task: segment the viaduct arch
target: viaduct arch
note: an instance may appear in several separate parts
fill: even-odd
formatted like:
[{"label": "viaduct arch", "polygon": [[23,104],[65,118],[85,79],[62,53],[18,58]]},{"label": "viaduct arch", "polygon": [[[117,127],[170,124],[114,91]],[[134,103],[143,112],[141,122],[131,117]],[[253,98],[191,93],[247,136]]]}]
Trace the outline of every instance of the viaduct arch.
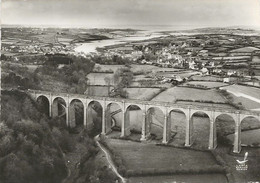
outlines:
[{"label": "viaduct arch", "polygon": [[234,141],[233,152],[238,153],[241,151],[241,124],[242,120],[248,117],[253,117],[257,119],[260,124],[260,113],[251,111],[243,110],[233,110],[211,107],[194,106],[183,104],[182,105],[173,103],[152,101],[145,101],[126,99],[118,99],[114,98],[100,97],[88,96],[79,94],[57,93],[42,91],[33,90],[29,90],[26,92],[36,100],[40,97],[44,96],[48,99],[49,103],[49,113],[50,117],[57,115],[55,112],[57,107],[55,103],[55,99],[60,98],[64,101],[65,105],[64,106],[66,114],[66,123],[69,127],[71,123],[70,111],[71,105],[70,105],[73,100],[78,100],[82,102],[83,106],[83,123],[86,128],[90,127],[87,122],[87,121],[92,118],[88,115],[87,111],[93,101],[98,102],[102,108],[102,134],[107,134],[111,129],[110,119],[111,117],[108,111],[109,106],[113,103],[117,104],[120,107],[123,114],[122,116],[121,129],[121,137],[127,136],[129,133],[129,119],[127,115],[128,109],[131,106],[136,106],[142,111],[141,138],[143,141],[148,139],[150,134],[149,123],[149,117],[148,110],[151,108],[158,108],[162,111],[164,115],[163,126],[163,136],[162,143],[168,143],[170,139],[171,127],[170,117],[170,113],[174,110],[180,111],[184,114],[186,118],[185,125],[185,146],[191,146],[193,143],[193,130],[192,117],[195,113],[202,112],[208,116],[209,120],[209,142],[208,149],[214,149],[217,145],[216,124],[215,122],[218,116],[224,114],[228,115],[232,117],[235,123],[235,134]]}]

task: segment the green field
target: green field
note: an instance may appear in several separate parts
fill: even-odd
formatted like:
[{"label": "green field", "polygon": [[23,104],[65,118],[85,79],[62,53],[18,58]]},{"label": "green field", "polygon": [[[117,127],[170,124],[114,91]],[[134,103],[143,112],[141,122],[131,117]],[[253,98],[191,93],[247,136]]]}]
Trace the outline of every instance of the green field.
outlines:
[{"label": "green field", "polygon": [[182,85],[184,86],[188,86],[188,84],[198,85],[202,85],[207,87],[208,88],[213,88],[225,86],[227,85],[226,83],[218,82],[214,82],[200,81],[191,81],[186,83]]},{"label": "green field", "polygon": [[181,149],[177,148],[167,147],[159,147],[153,144],[148,144],[135,142],[112,139],[107,139],[108,145],[116,152],[120,155],[125,165],[127,170],[141,170],[154,168],[157,169],[176,169],[174,170],[183,169],[187,169],[196,168],[200,169],[202,167],[206,168],[210,166],[216,165],[216,162],[214,158],[210,153],[198,151]]},{"label": "green field", "polygon": [[223,80],[223,78],[212,76],[206,76],[196,75],[198,76],[194,76],[190,77],[193,79],[191,80],[207,81],[217,81],[222,82]]},{"label": "green field", "polygon": [[222,89],[224,89],[228,90],[232,92],[239,93],[237,94],[241,93],[246,95],[251,96],[255,98],[260,100],[260,89],[252,87],[237,85],[229,85],[231,86],[222,87]]},{"label": "green field", "polygon": [[198,73],[200,72],[190,70],[186,70],[180,71],[177,70],[173,72],[169,71],[161,71],[156,73],[157,76],[167,77],[171,77],[170,78],[174,76],[172,75],[176,75],[179,76],[183,78],[187,78],[192,76],[200,74]]},{"label": "green field", "polygon": [[220,88],[227,90],[231,95],[236,103],[241,102],[243,106],[247,109],[260,109],[260,89],[252,87],[237,85],[229,85],[231,86],[227,86]]},{"label": "green field", "polygon": [[153,99],[153,101],[158,101],[173,102],[177,100],[188,100],[197,101],[199,100],[204,101],[208,101],[225,103],[226,101],[217,91],[211,90],[204,90],[191,88],[177,87],[172,87],[174,88],[170,88],[163,92]]},{"label": "green field", "polygon": [[113,84],[113,74],[111,73],[91,73],[87,75],[87,77],[89,81],[88,81],[90,85],[108,85],[108,84],[105,79],[106,78],[110,78],[110,84]]},{"label": "green field", "polygon": [[260,57],[258,56],[253,56],[252,61],[254,63],[260,63]]},{"label": "green field", "polygon": [[243,106],[247,109],[258,109],[259,112],[260,108],[260,103],[254,101],[244,97],[238,97],[232,94],[230,94],[233,98],[236,103],[237,103],[241,102]]},{"label": "green field", "polygon": [[158,88],[125,88],[125,92],[126,90],[128,94],[128,98],[130,99],[134,99],[149,100],[155,95],[159,93],[160,93],[160,89]]},{"label": "green field", "polygon": [[[240,153],[241,154],[230,154],[230,148],[226,147],[220,147],[215,149],[215,152],[217,152],[227,164],[231,169],[232,173],[234,177],[234,181],[235,183],[239,183],[256,182],[260,180],[260,172],[259,174],[260,166],[260,155],[259,157],[260,152],[260,148],[249,148],[243,147]],[[237,171],[236,169],[236,165],[238,164],[236,160],[243,160],[246,151],[247,153],[248,151],[248,159],[247,157],[248,162],[246,163],[248,166],[248,170],[246,171]]]},{"label": "green field", "polygon": [[145,65],[147,64],[143,65],[133,64],[131,65],[131,69],[134,73],[137,72],[158,72],[163,71],[161,72],[166,71],[177,71],[180,69],[170,68],[162,68],[157,66],[151,65]]},{"label": "green field", "polygon": [[[241,133],[241,143],[245,145],[251,145],[255,143],[256,143],[260,144],[260,129],[255,129],[257,130],[253,130],[243,131]],[[228,134],[228,138],[232,140],[233,138],[234,140],[234,134],[230,134],[229,136]]]},{"label": "green field", "polygon": [[104,65],[98,64],[96,63],[93,70],[95,71],[104,72],[114,72],[120,68],[125,68],[125,66],[123,65]]},{"label": "green field", "polygon": [[227,183],[227,179],[226,179],[225,175],[219,174],[206,174],[196,175],[188,174],[186,175],[178,175],[166,176],[162,176],[136,177],[130,177],[129,179],[129,183],[176,183],[174,182],[183,183],[210,183]]}]

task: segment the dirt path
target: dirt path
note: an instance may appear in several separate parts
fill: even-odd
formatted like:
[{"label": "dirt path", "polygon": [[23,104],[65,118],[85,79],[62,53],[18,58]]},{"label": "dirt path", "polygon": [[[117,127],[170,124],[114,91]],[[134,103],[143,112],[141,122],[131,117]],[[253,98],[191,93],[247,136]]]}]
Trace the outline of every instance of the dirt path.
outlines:
[{"label": "dirt path", "polygon": [[95,140],[99,148],[105,153],[106,157],[107,160],[114,173],[120,178],[122,183],[126,183],[127,181],[127,179],[126,179],[119,174],[113,161],[112,160],[112,159],[108,151],[98,142],[97,138],[98,136],[97,137],[96,135]]}]

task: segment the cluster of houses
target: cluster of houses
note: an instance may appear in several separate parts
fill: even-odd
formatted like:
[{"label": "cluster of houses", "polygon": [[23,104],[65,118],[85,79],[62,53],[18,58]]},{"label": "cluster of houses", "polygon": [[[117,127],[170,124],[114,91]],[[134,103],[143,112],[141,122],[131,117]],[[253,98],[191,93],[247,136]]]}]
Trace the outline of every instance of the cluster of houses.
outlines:
[{"label": "cluster of houses", "polygon": [[[196,36],[178,36],[172,39],[165,44],[161,44],[160,41],[147,41],[128,44],[115,48],[106,50],[104,55],[110,57],[115,54],[123,58],[128,58],[133,60],[131,61],[137,61],[142,64],[154,65],[162,67],[167,67],[182,68],[200,71],[204,75],[214,74],[227,77],[234,76],[245,76],[250,75],[250,71],[251,63],[253,58],[260,59],[260,42],[256,42],[253,38],[251,39],[245,36],[229,35],[200,35]],[[257,66],[256,62],[253,67]]]},{"label": "cluster of houses", "polygon": [[[260,68],[260,41],[255,37],[221,34],[203,34],[201,35],[188,35],[174,36],[161,39],[140,41],[110,47],[104,49],[100,52],[92,53],[90,54],[96,54],[106,58],[111,59],[116,56],[125,59],[141,64],[154,65],[162,67],[168,67],[188,69],[198,71],[203,75],[210,75],[212,74],[222,76],[226,78],[234,76],[243,77],[250,75],[254,75],[254,71],[250,70],[250,68]],[[73,51],[74,50],[73,45],[67,44],[66,45],[56,41],[52,44],[39,43],[32,40],[25,40],[18,42],[14,42],[14,40],[4,40],[2,48],[2,52],[30,53],[47,54],[56,54],[54,53],[65,54],[69,53],[80,54]],[[181,82],[177,77],[176,81]]]},{"label": "cluster of houses", "polygon": [[2,51],[6,52],[17,53],[42,54],[49,53],[47,54],[63,53],[61,54],[70,53],[73,47],[68,45],[67,46],[59,44],[60,43],[52,44],[44,44],[34,43],[32,44],[17,43],[13,44],[7,44],[9,45],[3,44],[2,49]]}]

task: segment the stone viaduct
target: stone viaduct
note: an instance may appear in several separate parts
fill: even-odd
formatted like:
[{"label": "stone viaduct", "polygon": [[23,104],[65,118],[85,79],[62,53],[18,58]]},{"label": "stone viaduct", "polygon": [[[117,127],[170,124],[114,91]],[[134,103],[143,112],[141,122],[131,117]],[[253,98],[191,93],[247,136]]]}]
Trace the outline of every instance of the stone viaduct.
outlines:
[{"label": "stone viaduct", "polygon": [[215,122],[217,117],[223,114],[231,116],[235,122],[235,131],[233,152],[238,153],[241,151],[241,121],[247,117],[255,117],[260,123],[260,114],[256,112],[241,110],[229,110],[213,107],[207,107],[188,105],[181,105],[167,102],[147,101],[102,97],[87,96],[79,94],[57,93],[44,91],[28,90],[27,93],[31,95],[33,99],[37,100],[40,97],[44,97],[48,99],[49,105],[49,113],[50,117],[54,117],[58,115],[58,105],[56,99],[60,98],[65,101],[66,121],[67,126],[74,127],[75,123],[74,101],[79,101],[83,104],[84,112],[84,125],[87,129],[89,126],[89,122],[92,117],[87,111],[91,103],[98,102],[102,107],[102,134],[107,134],[111,129],[111,119],[108,110],[111,104],[117,104],[120,106],[123,113],[122,117],[121,132],[121,138],[130,134],[130,120],[127,112],[130,106],[138,106],[142,112],[142,127],[141,140],[145,140],[149,138],[151,126],[151,118],[148,113],[148,110],[152,108],[158,108],[164,113],[163,134],[163,139],[162,143],[166,143],[170,140],[171,122],[169,122],[171,119],[170,113],[173,111],[180,111],[184,113],[186,117],[185,128],[185,146],[191,146],[193,142],[193,123],[192,116],[197,112],[201,112],[205,114],[209,117],[210,121],[209,144],[208,148],[213,149],[217,147],[216,124]]}]

